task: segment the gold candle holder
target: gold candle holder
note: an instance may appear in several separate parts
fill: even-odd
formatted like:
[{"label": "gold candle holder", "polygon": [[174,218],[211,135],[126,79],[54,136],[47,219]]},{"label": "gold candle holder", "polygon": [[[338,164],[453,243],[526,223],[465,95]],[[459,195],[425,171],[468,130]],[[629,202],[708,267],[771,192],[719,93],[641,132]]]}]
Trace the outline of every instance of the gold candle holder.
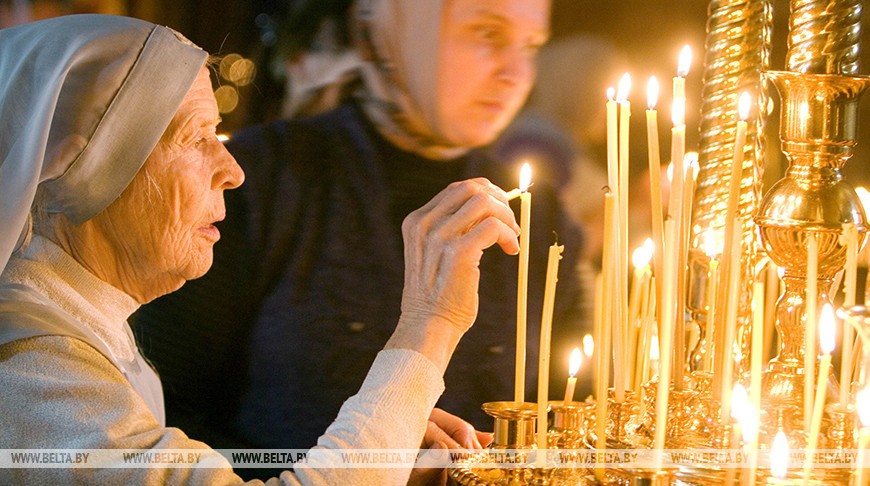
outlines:
[{"label": "gold candle holder", "polygon": [[808,234],[815,234],[818,241],[818,309],[828,300],[827,291],[834,276],[845,264],[845,247],[839,244],[842,223],[853,223],[858,230],[861,241],[867,230],[863,208],[853,188],[842,179],[841,168],[852,153],[856,138],[858,98],[870,85],[870,78],[853,76],[800,74],[788,72],[771,72],[766,75],[779,90],[782,101],[781,124],[782,148],[790,164],[785,176],[767,192],[755,219],[760,229],[761,241],[770,258],[784,270],[785,293],[778,301],[776,309],[776,324],[782,343],[779,355],[772,361],[764,379],[764,390],[768,400],[800,404],[803,399],[804,347],[807,241]]}]

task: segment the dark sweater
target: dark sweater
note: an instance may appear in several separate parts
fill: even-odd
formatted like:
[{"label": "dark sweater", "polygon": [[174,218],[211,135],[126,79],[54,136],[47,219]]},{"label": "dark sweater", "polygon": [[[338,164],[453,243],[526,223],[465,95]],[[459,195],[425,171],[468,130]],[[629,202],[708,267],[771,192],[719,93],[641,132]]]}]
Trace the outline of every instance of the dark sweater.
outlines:
[{"label": "dark sweater", "polygon": [[[451,181],[483,175],[508,190],[516,185],[516,168],[496,163],[477,150],[453,161],[433,161],[399,150],[379,136],[352,103],[324,115],[256,127],[236,134],[227,145],[246,172],[247,180],[243,187],[227,194],[227,220],[220,225],[222,240],[216,245],[214,266],[207,275],[141,309],[134,325],[142,347],[163,378],[167,401],[168,422],[217,447],[239,447],[238,436],[258,447],[305,448],[313,446],[348,397],[356,393],[372,361],[394,329],[398,319],[403,281],[403,255],[400,226],[405,214],[423,205]],[[486,401],[513,400],[517,259],[494,247],[485,252],[481,262],[480,309],[477,321],[458,346],[445,375],[446,390],[438,405],[489,431],[493,422],[479,408]],[[527,395],[531,399],[536,381],[538,334],[547,252],[555,230],[566,247],[557,297],[553,339],[579,344],[580,324],[573,318],[578,300],[576,280],[571,276],[579,249],[578,233],[562,223],[554,192],[544,185],[533,186],[529,299]],[[565,373],[554,363],[552,384],[564,387]]]}]

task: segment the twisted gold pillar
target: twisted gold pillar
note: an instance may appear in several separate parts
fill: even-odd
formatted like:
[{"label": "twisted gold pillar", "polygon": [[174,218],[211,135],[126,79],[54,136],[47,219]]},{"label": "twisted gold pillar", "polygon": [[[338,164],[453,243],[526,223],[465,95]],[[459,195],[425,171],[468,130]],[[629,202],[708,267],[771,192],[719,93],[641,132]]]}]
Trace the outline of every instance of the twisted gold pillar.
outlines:
[{"label": "twisted gold pillar", "polygon": [[[762,84],[762,73],[768,69],[771,43],[772,8],[769,0],[714,0],[709,4],[704,77],[701,107],[699,160],[700,167],[693,209],[691,244],[693,248],[699,248],[705,232],[712,229],[723,240],[737,118],[737,103],[740,93],[748,91],[756,107],[766,106],[767,96]],[[741,281],[748,282],[754,266],[755,225],[750,216],[754,213],[761,197],[761,182],[765,119],[764,111],[756,108],[752,112],[746,139],[739,205],[741,240]],[[741,288],[739,323],[747,323],[750,315],[750,285]],[[724,292],[719,292],[722,300],[716,308],[725,309]],[[722,369],[721,364],[714,363],[715,369]],[[713,333],[723,332],[720,328]]]},{"label": "twisted gold pillar", "polygon": [[862,0],[792,0],[789,22],[789,48],[787,56],[787,70],[792,72],[818,74],[839,74],[852,75],[858,73],[862,6]]}]

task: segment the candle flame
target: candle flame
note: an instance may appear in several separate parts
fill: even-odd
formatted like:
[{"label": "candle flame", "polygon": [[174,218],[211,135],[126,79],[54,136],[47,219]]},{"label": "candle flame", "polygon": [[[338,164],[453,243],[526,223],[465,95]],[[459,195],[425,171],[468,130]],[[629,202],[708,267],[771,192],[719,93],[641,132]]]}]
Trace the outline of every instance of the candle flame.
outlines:
[{"label": "candle flame", "polygon": [[789,456],[789,445],[786,436],[782,430],[777,432],[774,440],[771,452],[771,474],[776,478],[781,479],[785,479],[787,475]]},{"label": "candle flame", "polygon": [[635,249],[632,255],[632,261],[635,269],[640,269],[648,265],[653,255],[654,245],[651,239],[647,238],[642,245]]},{"label": "candle flame", "polygon": [[586,334],[583,338],[583,352],[587,358],[592,358],[594,351],[594,338],[590,334]]},{"label": "candle flame", "polygon": [[608,100],[614,100],[615,93],[615,89],[612,87],[608,87],[606,91],[606,96]]},{"label": "candle flame", "polygon": [[742,427],[742,434],[744,443],[749,444],[754,442],[757,438],[760,419],[758,411],[752,403],[747,403],[745,411],[743,415]]},{"label": "candle flame", "polygon": [[861,422],[864,427],[870,426],[870,387],[866,387],[856,392],[856,406],[858,415]]},{"label": "candle flame", "polygon": [[822,308],[819,327],[820,339],[820,348],[824,354],[829,354],[834,350],[836,338],[835,321],[833,308],[830,303],[825,303]]},{"label": "candle flame", "polygon": [[660,357],[658,336],[653,334],[650,345],[650,350],[649,355],[651,360],[658,361]]},{"label": "candle flame", "polygon": [[654,110],[657,103],[659,88],[659,84],[655,76],[651,76],[648,82],[647,89],[648,105],[649,110]]},{"label": "candle flame", "polygon": [[230,139],[229,135],[225,134],[217,134],[217,136],[216,136],[219,141],[224,142],[228,141]]},{"label": "candle flame", "polygon": [[668,165],[666,173],[667,179],[670,183],[674,182],[673,181],[673,170],[674,172],[673,165],[673,161],[671,161]]},{"label": "candle flame", "polygon": [[744,92],[739,96],[738,107],[738,112],[740,120],[744,121],[748,119],[751,107],[751,100],[750,96],[748,92]]},{"label": "candle flame", "polygon": [[582,362],[582,355],[580,349],[576,346],[572,351],[570,355],[569,362],[569,374],[572,378],[576,376],[581,366]]},{"label": "candle flame", "polygon": [[685,121],[685,100],[681,98],[676,98],[678,99],[674,99],[672,106],[672,120],[674,127],[684,125]]},{"label": "candle flame", "polygon": [[681,77],[685,77],[688,75],[691,65],[692,57],[692,53],[690,45],[685,45],[682,49],[679,56],[678,62],[678,66],[677,75]]},{"label": "candle flame", "polygon": [[731,417],[733,418],[742,424],[744,420],[749,402],[748,394],[745,388],[742,384],[738,383],[734,385],[731,397]]},{"label": "candle flame", "polygon": [[521,192],[526,192],[531,182],[531,168],[529,163],[524,163],[521,168],[520,175],[519,184],[519,188]]},{"label": "candle flame", "polygon": [[631,78],[629,73],[625,73],[621,78],[618,85],[617,94],[616,98],[618,102],[622,102],[627,101],[631,87]]},{"label": "candle flame", "polygon": [[702,243],[702,248],[705,254],[712,259],[716,258],[723,252],[723,243],[721,238],[719,238],[718,233],[715,229],[711,227],[704,233]]}]

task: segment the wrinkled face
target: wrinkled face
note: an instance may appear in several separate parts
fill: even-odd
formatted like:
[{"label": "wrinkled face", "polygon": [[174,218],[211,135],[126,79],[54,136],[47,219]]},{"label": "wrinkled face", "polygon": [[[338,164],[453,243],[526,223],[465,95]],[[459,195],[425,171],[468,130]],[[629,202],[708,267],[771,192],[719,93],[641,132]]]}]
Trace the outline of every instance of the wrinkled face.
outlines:
[{"label": "wrinkled face", "polygon": [[90,221],[110,244],[117,266],[121,268],[123,280],[144,286],[143,294],[156,293],[148,299],[176,290],[187,280],[202,276],[212,266],[213,246],[221,235],[213,224],[226,216],[222,191],[238,187],[244,180],[244,173],[216,136],[216,127],[220,120],[207,69],[203,68],[175,115],[163,136],[131,183],[117,201]]},{"label": "wrinkled face", "polygon": [[548,38],[550,0],[445,0],[438,64],[438,113],[442,131],[448,140],[458,146],[480,146],[491,142],[507,125],[521,107],[532,85],[535,75],[534,61],[539,48]]}]

